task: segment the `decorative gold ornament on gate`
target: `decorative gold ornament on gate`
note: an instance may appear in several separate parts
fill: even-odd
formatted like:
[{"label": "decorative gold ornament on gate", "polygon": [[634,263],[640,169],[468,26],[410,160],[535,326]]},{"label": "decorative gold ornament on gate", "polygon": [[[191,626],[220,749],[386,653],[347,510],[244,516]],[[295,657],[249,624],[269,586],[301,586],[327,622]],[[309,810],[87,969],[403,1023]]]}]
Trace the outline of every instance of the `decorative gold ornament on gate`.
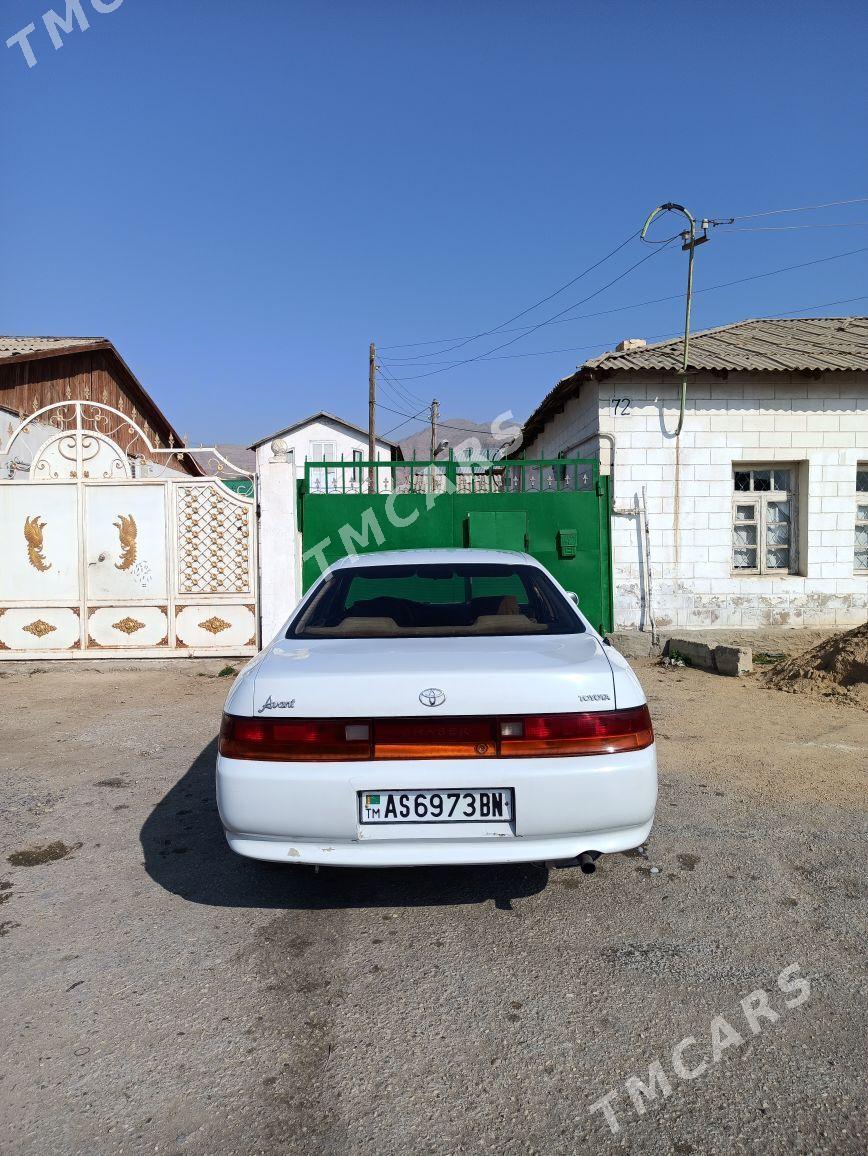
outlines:
[{"label": "decorative gold ornament on gate", "polygon": [[113,628],[118,630],[128,635],[131,635],[144,628],[145,624],[129,616],[127,616],[113,624]]},{"label": "decorative gold ornament on gate", "polygon": [[22,627],[22,629],[36,637],[41,638],[57,629],[56,627],[41,619],[38,619],[33,622]]},{"label": "decorative gold ornament on gate", "polygon": [[118,514],[119,520],[113,524],[118,530],[122,554],[121,561],[115,564],[115,568],[122,570],[128,570],[136,563],[137,553],[137,526],[133,516]]},{"label": "decorative gold ornament on gate", "polygon": [[214,635],[231,628],[231,624],[218,616],[213,616],[208,619],[198,624],[203,629]]},{"label": "decorative gold ornament on gate", "polygon": [[30,565],[39,571],[44,572],[52,568],[51,563],[46,562],[43,553],[44,548],[43,541],[43,531],[48,523],[36,516],[27,517],[24,526],[24,536],[27,543],[27,552]]}]

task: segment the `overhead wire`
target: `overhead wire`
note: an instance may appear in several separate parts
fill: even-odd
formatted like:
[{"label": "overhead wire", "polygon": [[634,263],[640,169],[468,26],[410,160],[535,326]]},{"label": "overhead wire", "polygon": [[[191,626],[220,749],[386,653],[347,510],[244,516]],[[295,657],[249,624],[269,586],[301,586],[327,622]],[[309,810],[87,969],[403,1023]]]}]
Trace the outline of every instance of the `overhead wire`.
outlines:
[{"label": "overhead wire", "polygon": [[[621,338],[610,338],[597,341],[578,346],[564,347],[553,349],[520,353],[494,355],[489,358],[484,358],[480,360],[518,359],[539,356],[546,356],[561,353],[578,352],[584,349],[594,348],[602,344],[609,344]],[[868,294],[812,305],[803,306],[787,312],[799,312],[803,310],[825,308],[830,306],[868,299]],[[650,340],[662,340],[668,337],[677,336],[684,331],[680,329],[669,333],[653,336]],[[419,362],[420,365],[431,364],[450,364],[437,362]]]},{"label": "overhead wire", "polygon": [[859,203],[868,203],[868,196],[846,199],[813,205],[792,207],[770,210],[766,210],[734,216],[726,219],[732,221],[750,219],[767,216],[798,212],[813,211],[830,207],[835,207]]},{"label": "overhead wire", "polygon": [[740,232],[747,233],[777,231],[793,231],[809,229],[867,227],[868,221],[858,221],[856,222],[819,223],[784,226],[749,226],[745,227],[731,225],[727,222],[722,222],[723,233]]},{"label": "overhead wire", "polygon": [[[711,292],[788,272],[810,267],[859,254],[868,251],[868,246],[863,246],[852,250],[753,274],[737,279],[700,288],[694,291],[694,295]],[[563,324],[631,310],[655,304],[682,299],[684,293],[677,293],[615,307],[609,309],[563,318],[550,322],[554,324]],[[404,359],[393,359],[389,360],[392,368]],[[521,327],[521,332],[526,333],[532,332],[531,328]],[[480,360],[486,359],[488,355],[483,355]],[[396,377],[395,380],[404,380]]]},{"label": "overhead wire", "polygon": [[424,404],[422,398],[414,394],[401,384],[399,380],[381,366],[377,364],[376,371],[381,384],[386,391],[398,404],[413,407],[418,404]]},{"label": "overhead wire", "polygon": [[654,249],[611,280],[578,302],[574,302],[552,317],[538,323],[523,333],[485,352],[469,358],[459,360],[449,365],[420,374],[397,380],[408,381],[415,380],[446,372],[451,369],[478,361],[514,344],[525,336],[556,321],[564,313],[603,293],[638,267],[663,252],[668,246],[664,245]]},{"label": "overhead wire", "polygon": [[[868,300],[867,294],[796,307],[788,310],[777,310],[767,318],[772,320],[776,317],[783,317],[796,313],[801,313],[864,300]],[[590,348],[596,348],[613,344],[616,339],[601,339],[586,345],[561,350],[541,351],[531,354],[523,354],[505,355],[509,357],[539,356],[551,353],[568,352],[576,352]],[[415,415],[407,415],[379,403],[377,407],[405,418],[387,434],[410,421],[419,420],[424,412],[430,413],[430,405]],[[452,429],[479,435],[480,430],[459,426],[446,422],[438,422],[438,428]],[[679,336],[680,331],[651,335],[650,340],[654,342]],[[731,323],[722,322],[715,325],[702,327],[706,329],[716,329]]]},{"label": "overhead wire", "polygon": [[[426,412],[430,413],[430,406],[422,409],[415,415],[411,415],[405,416],[403,420],[396,425],[392,427],[380,436],[384,438],[387,437],[398,429],[412,421],[420,419],[422,414]],[[387,412],[397,413],[398,411],[391,410],[380,403],[377,403],[377,408],[387,410]]]},{"label": "overhead wire", "polygon": [[[492,328],[464,338],[456,339],[458,343],[438,351],[438,353],[446,353],[463,347],[475,340],[501,331],[510,324],[551,300],[608,261],[638,236],[638,231],[635,231],[604,256],[583,270],[553,292]],[[386,345],[382,348],[395,348]]]},{"label": "overhead wire", "polygon": [[384,366],[378,358],[375,367],[375,371],[394,385],[397,390],[405,396],[411,406],[418,404],[424,404],[424,399],[401,383],[399,379],[392,374],[386,366]]},{"label": "overhead wire", "polygon": [[[478,435],[482,432],[478,428],[474,429],[450,423],[438,421],[437,425],[438,429],[449,429]],[[422,413],[427,412],[424,410],[415,416],[409,415],[402,415],[400,411],[396,411],[378,402],[377,407],[406,418],[405,422],[400,423],[401,425],[406,424],[406,421],[419,420]],[[430,413],[430,406],[427,411]]]}]

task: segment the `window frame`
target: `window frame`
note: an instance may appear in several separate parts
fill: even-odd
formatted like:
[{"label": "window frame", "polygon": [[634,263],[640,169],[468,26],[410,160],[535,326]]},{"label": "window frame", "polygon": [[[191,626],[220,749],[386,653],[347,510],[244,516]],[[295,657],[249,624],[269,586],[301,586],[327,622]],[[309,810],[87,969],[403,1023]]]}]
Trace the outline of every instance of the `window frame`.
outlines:
[{"label": "window frame", "polygon": [[[732,465],[732,487],[730,554],[731,576],[781,577],[798,574],[798,481],[797,462],[734,463]],[[767,538],[769,525],[776,525],[774,521],[769,521],[769,507],[777,503],[788,503],[790,512],[789,523],[789,562],[786,568],[769,566],[765,557],[769,546]],[[755,547],[757,565],[753,567],[735,567],[736,540],[735,532],[738,525],[755,525],[757,530]],[[771,484],[775,481],[773,472],[787,470],[790,475],[790,490],[771,489],[767,490],[754,490],[754,473],[768,470],[772,475]],[[735,490],[735,477],[736,473],[750,473],[752,487],[748,490]],[[738,506],[755,506],[755,519],[741,519],[737,518]]]},{"label": "window frame", "polygon": [[[307,459],[308,463],[314,463],[333,462],[337,460],[337,442],[332,439],[310,439],[308,443],[308,452]],[[325,493],[334,492],[338,486],[338,470],[322,467],[318,469],[312,468],[309,472],[309,480],[312,492],[317,493]],[[323,455],[318,457],[314,456],[315,452]],[[327,448],[331,448],[331,453],[327,454]]]},{"label": "window frame", "polygon": [[[308,461],[313,462],[318,462],[335,461],[337,457],[337,443],[332,439],[311,439],[308,444]],[[326,447],[331,447],[331,454],[326,454]],[[315,456],[317,452],[322,456]]]},{"label": "window frame", "polygon": [[[868,531],[868,517],[860,518],[860,509],[864,508],[868,516],[868,462],[857,462],[856,469],[856,499],[854,513],[854,554],[853,558],[854,568],[854,574],[861,575],[868,575],[868,566],[864,567],[856,565],[856,556],[859,546],[855,536],[861,527]],[[866,486],[864,490],[859,487],[859,474],[866,474]]]},{"label": "window frame", "polygon": [[353,484],[361,488],[362,476],[362,471],[361,464],[364,459],[364,454],[361,448],[352,448],[352,455],[353,467],[352,474]]}]

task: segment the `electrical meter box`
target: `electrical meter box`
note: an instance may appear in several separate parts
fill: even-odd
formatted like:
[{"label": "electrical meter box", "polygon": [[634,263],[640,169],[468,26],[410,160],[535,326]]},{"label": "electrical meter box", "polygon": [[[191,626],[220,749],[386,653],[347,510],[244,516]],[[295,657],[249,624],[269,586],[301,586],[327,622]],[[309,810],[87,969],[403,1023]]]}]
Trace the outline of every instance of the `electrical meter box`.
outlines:
[{"label": "electrical meter box", "polygon": [[577,553],[578,539],[577,529],[562,529],[557,531],[558,556],[562,559],[575,558]]}]

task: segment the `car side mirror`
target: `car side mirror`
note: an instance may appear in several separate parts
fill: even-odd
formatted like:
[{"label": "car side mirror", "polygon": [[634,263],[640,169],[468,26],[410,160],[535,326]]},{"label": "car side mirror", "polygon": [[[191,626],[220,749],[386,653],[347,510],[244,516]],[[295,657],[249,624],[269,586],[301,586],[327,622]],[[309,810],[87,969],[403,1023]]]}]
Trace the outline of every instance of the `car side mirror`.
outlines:
[{"label": "car side mirror", "polygon": [[578,594],[572,591],[567,591],[567,595],[570,600],[578,607],[580,603]]}]

